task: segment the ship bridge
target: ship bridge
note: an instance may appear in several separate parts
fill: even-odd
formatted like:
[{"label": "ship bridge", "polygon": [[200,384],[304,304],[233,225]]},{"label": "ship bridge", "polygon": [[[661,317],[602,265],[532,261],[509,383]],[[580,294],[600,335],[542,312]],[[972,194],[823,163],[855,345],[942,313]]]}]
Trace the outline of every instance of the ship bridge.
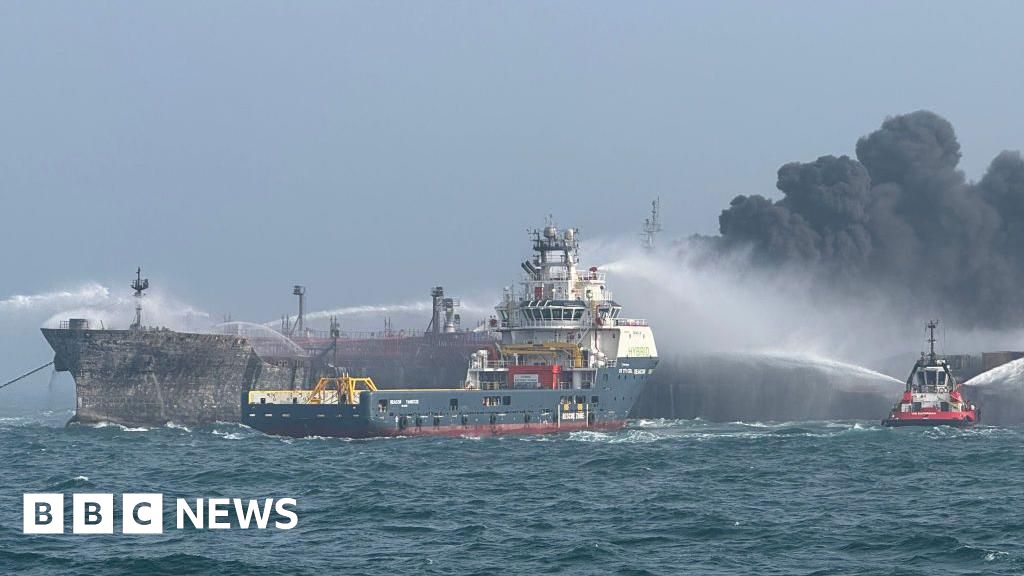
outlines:
[{"label": "ship bridge", "polygon": [[475,359],[470,379],[475,382],[503,381],[505,371],[542,367],[556,368],[562,371],[560,377],[577,387],[593,381],[598,369],[621,369],[630,374],[642,373],[657,357],[653,334],[646,320],[621,317],[623,307],[614,299],[606,283],[607,275],[596,267],[580,268],[578,254],[578,231],[572,227],[561,231],[549,223],[543,230],[532,232],[533,257],[520,265],[525,274],[519,291],[507,287],[489,326],[500,336],[497,359],[482,352]]},{"label": "ship bridge", "polygon": [[933,364],[921,363],[916,366],[908,380],[908,389],[915,393],[944,393],[953,389],[956,383],[945,362],[941,360]]}]

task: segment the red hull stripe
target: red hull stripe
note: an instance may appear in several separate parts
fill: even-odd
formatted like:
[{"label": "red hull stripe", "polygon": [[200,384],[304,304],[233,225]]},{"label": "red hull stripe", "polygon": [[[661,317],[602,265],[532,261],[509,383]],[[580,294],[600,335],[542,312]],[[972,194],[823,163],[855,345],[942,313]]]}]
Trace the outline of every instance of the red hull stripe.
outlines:
[{"label": "red hull stripe", "polygon": [[925,412],[896,412],[891,415],[889,419],[896,420],[930,420],[945,421],[976,420],[974,411],[953,412],[949,411],[944,412],[940,411],[933,411]]},{"label": "red hull stripe", "polygon": [[617,430],[625,427],[627,421],[621,420],[614,421],[596,422],[588,426],[585,422],[577,423],[545,423],[488,424],[461,426],[424,426],[420,427],[410,426],[403,430],[395,428],[369,427],[356,429],[348,428],[340,428],[335,431],[324,431],[308,432],[304,429],[285,427],[268,427],[261,430],[267,433],[294,436],[312,435],[357,438],[367,438],[391,436],[407,437],[412,436],[447,436],[451,437],[468,436],[525,435],[533,435],[588,430]]}]

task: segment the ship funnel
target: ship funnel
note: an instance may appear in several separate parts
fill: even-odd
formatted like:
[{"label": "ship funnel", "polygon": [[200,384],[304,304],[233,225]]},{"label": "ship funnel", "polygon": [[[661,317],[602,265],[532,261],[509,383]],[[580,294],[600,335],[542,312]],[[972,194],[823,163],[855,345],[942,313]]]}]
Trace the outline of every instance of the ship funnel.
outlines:
[{"label": "ship funnel", "polygon": [[432,318],[427,330],[428,333],[438,334],[442,332],[442,317],[444,310],[444,288],[439,286],[431,289],[432,307]]}]

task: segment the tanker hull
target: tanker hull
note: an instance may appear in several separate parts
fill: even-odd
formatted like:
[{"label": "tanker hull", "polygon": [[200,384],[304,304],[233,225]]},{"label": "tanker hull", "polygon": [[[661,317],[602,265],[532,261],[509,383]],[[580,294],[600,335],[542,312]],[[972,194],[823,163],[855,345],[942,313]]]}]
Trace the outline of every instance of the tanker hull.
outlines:
[{"label": "tanker hull", "polygon": [[54,365],[57,370],[70,372],[75,380],[76,410],[73,422],[92,423],[107,422],[133,426],[165,424],[169,422],[192,425],[238,421],[240,417],[239,395],[245,390],[263,388],[292,388],[300,386],[306,378],[305,367],[300,363],[287,361],[269,362],[260,358],[246,339],[238,336],[173,332],[168,330],[126,330],[42,329],[44,336],[55,352]]},{"label": "tanker hull", "polygon": [[86,423],[110,422],[129,426],[158,426],[170,422],[193,425],[241,421],[240,394],[251,390],[272,389],[298,389],[308,386],[317,367],[328,361],[348,368],[352,374],[370,376],[393,387],[414,388],[458,385],[464,381],[469,354],[491,342],[483,337],[463,334],[416,336],[401,338],[340,342],[336,352],[313,363],[310,357],[259,354],[247,338],[239,335],[186,333],[160,329],[107,330],[43,328],[42,333],[54,351],[55,369],[72,374],[76,389],[76,413],[72,421]]}]

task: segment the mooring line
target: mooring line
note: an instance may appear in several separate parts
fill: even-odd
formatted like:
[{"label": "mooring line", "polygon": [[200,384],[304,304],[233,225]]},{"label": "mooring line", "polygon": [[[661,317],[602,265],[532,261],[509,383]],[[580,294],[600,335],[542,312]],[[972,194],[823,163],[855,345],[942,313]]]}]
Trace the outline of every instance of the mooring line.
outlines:
[{"label": "mooring line", "polygon": [[7,382],[1,385],[0,384],[0,389],[10,385],[35,373],[49,366],[53,365],[53,360],[43,365]]}]

